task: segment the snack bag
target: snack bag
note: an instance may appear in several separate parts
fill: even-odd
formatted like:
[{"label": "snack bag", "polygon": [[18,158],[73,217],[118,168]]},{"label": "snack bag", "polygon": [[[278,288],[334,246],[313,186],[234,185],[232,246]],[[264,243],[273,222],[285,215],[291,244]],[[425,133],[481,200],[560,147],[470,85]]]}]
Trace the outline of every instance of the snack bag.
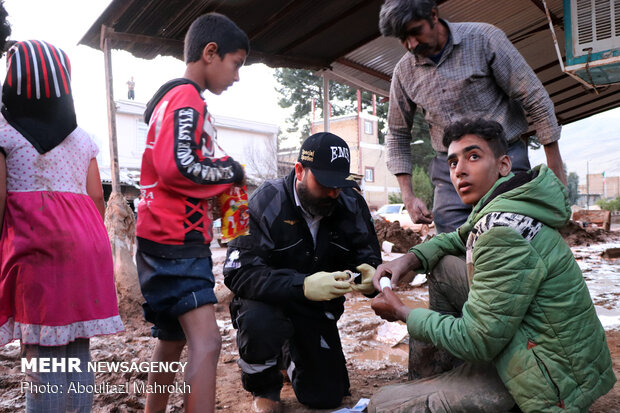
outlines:
[{"label": "snack bag", "polygon": [[249,234],[249,210],[247,189],[244,184],[242,187],[232,186],[226,191],[222,193],[217,197],[221,208],[221,237],[223,242],[229,242],[236,237]]}]

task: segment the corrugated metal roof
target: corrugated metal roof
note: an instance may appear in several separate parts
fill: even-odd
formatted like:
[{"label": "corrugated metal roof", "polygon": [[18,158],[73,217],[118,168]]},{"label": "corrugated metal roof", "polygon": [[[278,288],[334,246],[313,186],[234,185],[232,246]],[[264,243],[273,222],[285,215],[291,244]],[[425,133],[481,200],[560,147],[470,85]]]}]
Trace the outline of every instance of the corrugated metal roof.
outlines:
[{"label": "corrugated metal roof", "polygon": [[[235,21],[249,35],[252,50],[247,63],[263,62],[270,66],[298,67],[316,70],[325,70],[334,78],[384,95],[388,94],[391,75],[395,65],[405,52],[397,39],[381,37],[378,30],[378,13],[383,0],[120,0],[114,0],[84,36],[80,43],[98,48],[102,23],[112,28],[118,33],[151,36],[137,43],[136,37],[114,42],[113,47],[126,50],[140,58],[152,58],[160,54],[182,58],[183,50],[182,43],[185,32],[193,20],[200,15],[212,11],[223,13]],[[498,1],[494,0],[438,0],[440,16],[451,21],[476,21],[494,24],[503,30],[539,76],[554,102],[559,122],[565,124],[620,105],[620,86],[610,86],[595,94],[561,71],[541,0]],[[562,30],[563,0],[546,0],[555,20],[560,50],[564,50],[564,34]]]}]

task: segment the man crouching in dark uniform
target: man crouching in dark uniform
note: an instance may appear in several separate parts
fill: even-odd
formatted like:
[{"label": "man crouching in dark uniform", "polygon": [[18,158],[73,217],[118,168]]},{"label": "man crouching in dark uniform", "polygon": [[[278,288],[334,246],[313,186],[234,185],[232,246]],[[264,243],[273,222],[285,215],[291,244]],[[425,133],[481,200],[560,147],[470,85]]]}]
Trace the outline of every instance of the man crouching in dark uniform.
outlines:
[{"label": "man crouching in dark uniform", "polygon": [[[243,387],[254,395],[253,412],[281,412],[280,393],[283,381],[280,367],[286,368],[297,398],[300,402],[313,408],[333,408],[340,405],[343,397],[349,395],[349,379],[336,322],[344,311],[344,294],[355,290],[369,295],[375,292],[371,282],[375,267],[381,263],[380,248],[367,204],[361,195],[352,188],[357,185],[350,175],[350,151],[345,141],[333,134],[324,132],[312,135],[303,143],[294,170],[286,177],[266,182],[256,190],[249,201],[250,219],[250,235],[236,238],[229,245],[224,269],[225,283],[235,294],[230,309],[234,327],[238,329],[237,336]],[[351,271],[361,274],[350,282]]]}]

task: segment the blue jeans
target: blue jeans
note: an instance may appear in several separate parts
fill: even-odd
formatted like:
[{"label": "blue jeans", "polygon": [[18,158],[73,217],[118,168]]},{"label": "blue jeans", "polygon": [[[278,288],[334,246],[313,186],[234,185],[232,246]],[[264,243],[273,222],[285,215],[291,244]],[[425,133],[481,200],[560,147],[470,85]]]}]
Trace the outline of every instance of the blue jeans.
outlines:
[{"label": "blue jeans", "polygon": [[184,332],[178,320],[179,316],[203,305],[218,303],[213,290],[215,283],[211,257],[185,258],[168,259],[150,255],[138,249],[136,256],[137,267],[141,290],[146,302],[143,305],[143,312],[146,320],[154,324],[151,330],[153,336],[163,340],[173,341],[185,339]]},{"label": "blue jeans", "polygon": [[[447,161],[447,153],[443,152],[439,152],[432,161],[430,167],[430,177],[434,187],[434,202],[433,209],[434,221],[437,233],[446,233],[453,232],[464,223],[471,212],[472,208],[470,205],[463,204],[450,179],[450,173]],[[512,162],[512,172],[526,171],[531,169],[528,157],[527,144],[521,139],[510,144],[508,148],[508,154]]]}]

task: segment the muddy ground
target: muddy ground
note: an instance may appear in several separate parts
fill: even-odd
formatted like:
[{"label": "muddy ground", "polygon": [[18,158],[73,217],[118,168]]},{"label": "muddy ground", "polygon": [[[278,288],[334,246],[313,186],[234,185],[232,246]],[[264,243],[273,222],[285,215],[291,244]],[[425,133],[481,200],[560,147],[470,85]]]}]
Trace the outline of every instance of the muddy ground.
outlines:
[{"label": "muddy ground", "polygon": [[[343,400],[342,407],[352,407],[361,397],[369,397],[382,385],[407,381],[407,355],[406,328],[400,323],[387,323],[376,317],[369,307],[369,299],[352,293],[346,304],[346,310],[339,324],[351,382],[351,396]],[[239,368],[235,362],[238,356],[235,341],[235,331],[232,327],[227,307],[225,303],[217,305],[217,316],[223,343],[218,369],[217,396],[217,412],[250,412],[252,397],[241,388]],[[149,361],[156,340],[151,338],[149,328],[139,316],[124,320],[127,332],[118,335],[91,339],[91,350],[94,361]],[[23,411],[25,404],[24,396],[19,387],[25,376],[20,372],[19,346],[14,343],[0,349],[0,413]],[[573,249],[587,280],[597,280],[597,274],[620,274],[620,260],[605,260],[588,248],[588,244],[595,242],[606,242],[610,245],[620,245],[620,232],[611,237],[606,233],[598,240],[574,227],[572,245],[582,245]],[[137,412],[143,410],[145,395],[131,391],[125,394],[96,394],[93,412]],[[620,286],[617,281],[600,280],[602,293],[594,297],[595,304],[611,314],[619,314]],[[134,383],[146,382],[146,373],[97,373],[96,383],[122,384],[130,382],[130,390]],[[620,412],[620,386],[616,385],[612,391],[598,400],[589,411],[592,413]],[[620,324],[607,329],[606,333],[613,360],[616,376],[620,378]],[[398,292],[411,306],[426,306],[428,299],[426,285],[416,288],[408,287]],[[305,408],[297,402],[289,382],[285,384],[282,395],[285,412],[318,412],[324,410],[313,410]],[[225,251],[217,246],[214,250],[214,265],[218,280],[221,284],[221,270]],[[173,394],[169,404],[169,412],[182,412],[182,394]]]}]

